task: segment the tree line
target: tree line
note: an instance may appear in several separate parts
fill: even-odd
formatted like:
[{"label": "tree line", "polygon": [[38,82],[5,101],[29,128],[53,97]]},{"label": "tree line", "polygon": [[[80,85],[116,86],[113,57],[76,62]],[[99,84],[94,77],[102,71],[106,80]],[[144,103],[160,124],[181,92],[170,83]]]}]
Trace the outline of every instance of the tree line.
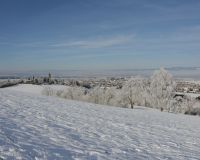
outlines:
[{"label": "tree line", "polygon": [[175,113],[196,114],[200,114],[200,102],[193,98],[189,96],[181,96],[176,94],[175,90],[176,86],[176,82],[174,80],[172,75],[163,68],[154,72],[150,78],[134,77],[131,78],[127,81],[125,83],[121,89],[114,87],[110,87],[108,88],[99,86],[89,89],[82,87],[75,86],[71,87],[69,86],[62,90],[55,90],[48,86],[44,88],[43,93],[45,95],[52,96],[56,96],[67,99],[82,101],[94,103],[99,104],[115,106],[127,108],[132,108],[132,109],[136,106],[142,106],[159,109],[162,111],[166,111]]}]

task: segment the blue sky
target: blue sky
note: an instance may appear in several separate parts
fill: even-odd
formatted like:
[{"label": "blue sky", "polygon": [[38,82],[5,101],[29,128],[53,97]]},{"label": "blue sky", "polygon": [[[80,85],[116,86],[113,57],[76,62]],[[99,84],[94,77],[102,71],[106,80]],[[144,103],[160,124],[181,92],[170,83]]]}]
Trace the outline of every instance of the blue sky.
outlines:
[{"label": "blue sky", "polygon": [[0,70],[47,70],[56,69],[60,70],[71,69],[83,70],[98,69],[123,69],[154,68],[162,66],[166,67],[179,66],[200,66],[200,0],[102,0],[0,0]]}]

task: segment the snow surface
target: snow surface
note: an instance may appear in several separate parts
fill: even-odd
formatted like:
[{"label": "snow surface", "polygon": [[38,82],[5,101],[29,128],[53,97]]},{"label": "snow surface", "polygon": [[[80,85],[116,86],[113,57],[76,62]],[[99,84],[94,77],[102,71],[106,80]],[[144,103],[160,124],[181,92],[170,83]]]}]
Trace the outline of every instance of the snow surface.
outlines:
[{"label": "snow surface", "polygon": [[61,85],[41,85],[25,84],[20,84],[18,85],[6,88],[4,89],[8,90],[7,89],[9,90],[18,91],[26,93],[30,93],[40,95],[42,95],[42,92],[45,87],[47,87],[51,88],[55,91],[59,90],[63,90],[63,89],[67,88],[67,86]]},{"label": "snow surface", "polygon": [[32,93],[24,92],[11,88],[8,89],[0,89],[0,159],[25,159],[32,160],[47,159],[51,160],[58,159],[94,160],[98,159],[103,160],[119,159],[117,160],[134,159],[150,159],[154,160],[159,159],[185,159],[200,160],[200,117],[190,116],[161,112],[156,110],[139,107],[133,110],[114,107],[103,106],[80,102],[66,100],[53,97],[48,97]]},{"label": "snow surface", "polygon": [[194,98],[200,97],[200,94],[198,93],[188,93],[180,92],[176,92],[176,94],[184,95]]}]

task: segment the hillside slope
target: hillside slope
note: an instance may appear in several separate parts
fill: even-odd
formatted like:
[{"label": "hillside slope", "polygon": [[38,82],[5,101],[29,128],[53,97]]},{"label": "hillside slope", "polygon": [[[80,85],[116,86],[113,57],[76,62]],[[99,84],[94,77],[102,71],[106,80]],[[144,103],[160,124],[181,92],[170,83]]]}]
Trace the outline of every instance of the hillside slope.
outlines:
[{"label": "hillside slope", "polygon": [[103,106],[73,101],[69,101],[57,98],[44,96],[22,92],[10,89],[0,89],[0,158],[7,159],[52,159],[88,159],[93,160],[98,159],[107,160],[116,159],[120,160],[129,159],[189,159],[197,160],[200,156],[200,118],[191,116],[163,113],[155,110],[143,108],[137,108],[133,110],[114,107]]}]

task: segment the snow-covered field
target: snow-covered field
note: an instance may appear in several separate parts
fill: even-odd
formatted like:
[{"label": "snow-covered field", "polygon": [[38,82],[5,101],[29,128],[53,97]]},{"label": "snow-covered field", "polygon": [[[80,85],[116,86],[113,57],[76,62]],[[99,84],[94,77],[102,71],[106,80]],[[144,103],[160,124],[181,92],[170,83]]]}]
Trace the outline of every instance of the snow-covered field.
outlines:
[{"label": "snow-covered field", "polygon": [[178,94],[183,95],[181,94],[192,97],[193,98],[195,98],[200,97],[200,94],[196,93],[186,93],[180,92],[176,92],[176,94]]},{"label": "snow-covered field", "polygon": [[0,159],[37,159],[48,159],[52,160],[57,159],[82,159],[94,160],[99,159],[103,160],[116,159],[120,160],[131,159],[150,159],[154,160],[159,159],[170,159],[179,160],[183,159],[200,160],[200,117],[190,116],[161,112],[156,110],[139,107],[133,110],[114,107],[103,106],[80,102],[66,100],[53,97],[48,97],[40,95],[38,89],[28,91],[27,87],[19,86],[4,89],[0,89]]},{"label": "snow-covered field", "polygon": [[18,84],[20,85],[9,87],[10,88],[5,88],[5,90],[9,89],[8,90],[18,91],[26,93],[31,93],[33,94],[42,95],[42,92],[45,87],[48,87],[54,90],[55,91],[59,90],[63,90],[63,89],[67,88],[67,86],[61,85],[40,85],[24,84]]}]

